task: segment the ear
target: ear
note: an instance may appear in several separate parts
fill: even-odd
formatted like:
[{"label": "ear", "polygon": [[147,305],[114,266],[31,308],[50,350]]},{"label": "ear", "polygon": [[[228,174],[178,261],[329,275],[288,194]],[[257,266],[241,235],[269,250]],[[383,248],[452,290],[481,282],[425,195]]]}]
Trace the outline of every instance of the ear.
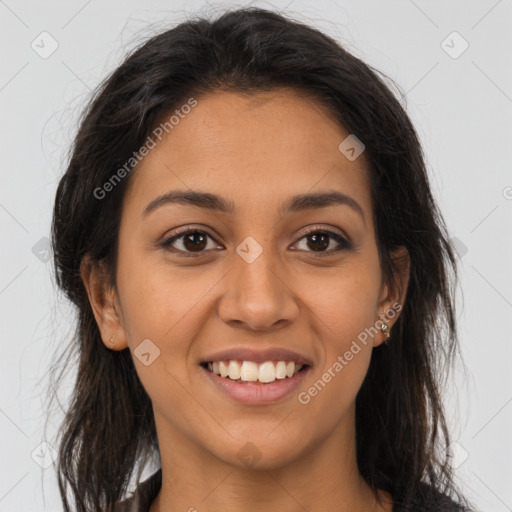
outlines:
[{"label": "ear", "polygon": [[396,274],[393,282],[387,282],[382,284],[378,308],[378,316],[376,323],[380,334],[374,337],[374,347],[379,345],[386,340],[386,336],[381,332],[380,327],[383,323],[387,323],[390,332],[392,327],[398,319],[403,308],[406,296],[410,273],[410,259],[409,254],[405,246],[401,246],[391,252],[391,257],[393,261],[393,265],[396,270]]},{"label": "ear", "polygon": [[124,349],[128,346],[125,332],[122,321],[117,293],[113,286],[110,285],[110,280],[103,261],[92,261],[87,254],[82,260],[80,267],[81,278],[87,291],[90,304],[104,344],[107,348],[115,350],[120,350]]}]

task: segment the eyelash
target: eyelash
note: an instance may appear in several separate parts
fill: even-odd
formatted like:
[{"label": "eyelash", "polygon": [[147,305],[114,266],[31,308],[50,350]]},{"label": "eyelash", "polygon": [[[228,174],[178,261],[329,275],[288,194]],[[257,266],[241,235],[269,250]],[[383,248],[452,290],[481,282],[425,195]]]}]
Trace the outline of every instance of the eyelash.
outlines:
[{"label": "eyelash", "polygon": [[[321,257],[330,256],[343,250],[352,250],[352,243],[338,233],[327,229],[311,228],[298,239],[298,242],[314,234],[323,234],[336,241],[339,245],[339,247],[333,250],[316,252],[316,256]],[[189,228],[162,241],[159,246],[182,257],[195,258],[202,257],[206,251],[194,252],[179,250],[171,247],[174,242],[185,237],[187,235],[193,233],[203,234],[212,240],[214,240],[207,232],[196,228]],[[314,253],[316,251],[305,251]]]}]

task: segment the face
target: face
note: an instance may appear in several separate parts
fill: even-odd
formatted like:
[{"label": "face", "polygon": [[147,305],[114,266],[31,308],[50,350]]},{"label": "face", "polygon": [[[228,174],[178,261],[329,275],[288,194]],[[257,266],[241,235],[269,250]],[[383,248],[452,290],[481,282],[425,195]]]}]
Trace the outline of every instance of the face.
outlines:
[{"label": "face", "polygon": [[[138,375],[152,401],[159,438],[232,465],[243,465],[245,452],[258,456],[260,467],[275,467],[303,457],[330,436],[342,441],[354,426],[354,403],[367,371],[372,350],[385,339],[380,331],[372,337],[364,334],[400,300],[384,284],[376,245],[369,179],[364,154],[349,160],[337,147],[349,135],[320,105],[283,89],[250,97],[234,93],[220,92],[199,98],[196,106],[150,151],[133,174],[124,199],[119,238],[115,319],[94,309],[105,341],[116,334],[116,349],[130,347]],[[232,377],[237,377],[237,363],[229,365],[229,360],[248,361],[243,370],[245,378],[273,379],[259,364],[266,361],[303,364],[301,372],[282,378],[282,363],[275,381],[242,383],[212,373],[205,366],[214,361],[225,360]],[[192,200],[172,198],[174,192],[197,193]]]}]

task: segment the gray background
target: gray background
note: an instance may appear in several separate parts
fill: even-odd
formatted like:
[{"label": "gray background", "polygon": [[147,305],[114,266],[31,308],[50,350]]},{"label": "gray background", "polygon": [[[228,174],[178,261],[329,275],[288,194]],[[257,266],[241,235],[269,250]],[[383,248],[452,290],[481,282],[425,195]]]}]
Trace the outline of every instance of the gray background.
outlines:
[{"label": "gray background", "polygon": [[[320,28],[346,45],[353,53],[397,81],[407,95],[407,109],[422,138],[435,193],[459,252],[461,283],[458,293],[459,327],[467,373],[460,366],[446,392],[458,477],[464,490],[484,512],[512,511],[512,378],[511,374],[512,288],[511,256],[512,208],[511,138],[512,130],[512,0],[453,1],[288,1],[250,4],[279,9]],[[0,0],[1,66],[0,70],[1,156],[0,220],[2,244],[0,283],[1,347],[0,448],[0,511],[62,511],[52,464],[52,439],[62,418],[57,408],[45,429],[47,372],[72,325],[72,309],[56,294],[47,247],[53,197],[81,107],[93,88],[113,69],[136,43],[194,13],[215,14],[225,7],[249,4],[143,0],[44,2]],[[59,390],[59,398],[64,404],[70,388]],[[50,56],[52,45],[59,45]]]}]

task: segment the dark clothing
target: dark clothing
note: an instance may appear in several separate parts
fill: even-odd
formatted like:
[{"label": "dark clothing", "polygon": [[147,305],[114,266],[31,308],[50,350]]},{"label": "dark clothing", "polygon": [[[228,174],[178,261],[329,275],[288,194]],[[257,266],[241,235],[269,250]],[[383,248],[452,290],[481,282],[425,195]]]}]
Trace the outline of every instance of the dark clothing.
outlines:
[{"label": "dark clothing", "polygon": [[[133,495],[121,502],[116,507],[116,512],[149,512],[149,508],[156,497],[162,485],[162,476],[161,469],[160,469],[144,481],[140,483]],[[443,496],[439,496],[436,500],[435,505],[428,505],[424,503],[417,503],[413,508],[406,511],[399,503],[394,503],[393,512],[472,512],[458,507],[450,498]]]}]

